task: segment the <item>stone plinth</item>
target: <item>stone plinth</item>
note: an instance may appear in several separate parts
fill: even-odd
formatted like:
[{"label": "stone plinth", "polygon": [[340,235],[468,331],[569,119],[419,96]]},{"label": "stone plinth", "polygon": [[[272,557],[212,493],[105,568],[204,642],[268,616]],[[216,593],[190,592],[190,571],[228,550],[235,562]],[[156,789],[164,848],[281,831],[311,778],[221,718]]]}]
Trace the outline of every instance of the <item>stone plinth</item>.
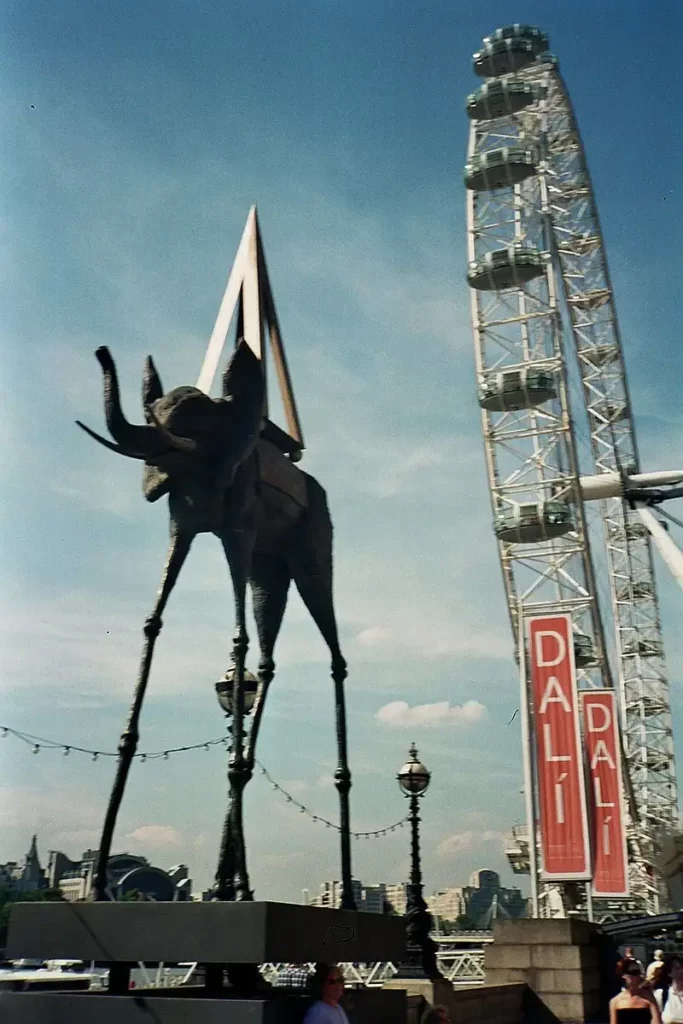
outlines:
[{"label": "stone plinth", "polygon": [[542,1024],[546,1021],[581,1022],[594,1017],[600,1010],[600,988],[599,955],[595,944],[598,932],[595,926],[579,919],[557,920],[525,919],[513,921],[500,921],[494,923],[494,940],[485,950],[485,986],[524,982],[537,998],[527,999],[527,1007],[534,1003],[533,1018]]},{"label": "stone plinth", "polygon": [[[0,1018],[4,1024],[151,1024],[276,1024],[300,1024],[311,1001],[304,996],[277,996],[269,998],[239,999],[203,997],[201,991],[189,988],[179,995],[178,990],[142,991],[134,995],[110,995],[106,993],[31,992],[21,993],[0,993]],[[349,1016],[353,1024],[406,1024],[406,1001],[404,993],[364,990],[349,994],[348,1004]]]},{"label": "stone plinth", "polygon": [[[185,1024],[299,1024],[310,1002],[309,997],[268,987],[259,976],[256,965],[266,962],[356,962],[400,959],[405,952],[404,920],[380,915],[266,902],[236,903],[48,903],[16,904],[11,910],[7,958],[78,959],[109,964],[109,992],[0,992],[0,1020],[5,1024]],[[194,962],[205,965],[206,986],[128,990],[128,968],[140,960],[148,964]],[[351,990],[347,997],[352,1024],[406,1024],[406,992]]]},{"label": "stone plinth", "polygon": [[15,903],[11,912],[6,956],[10,958],[79,959],[86,961],[172,963],[182,962],[259,964],[266,962],[316,962],[398,960],[405,954],[404,921],[398,917],[269,902],[191,902],[167,903],[139,902],[75,903]]}]

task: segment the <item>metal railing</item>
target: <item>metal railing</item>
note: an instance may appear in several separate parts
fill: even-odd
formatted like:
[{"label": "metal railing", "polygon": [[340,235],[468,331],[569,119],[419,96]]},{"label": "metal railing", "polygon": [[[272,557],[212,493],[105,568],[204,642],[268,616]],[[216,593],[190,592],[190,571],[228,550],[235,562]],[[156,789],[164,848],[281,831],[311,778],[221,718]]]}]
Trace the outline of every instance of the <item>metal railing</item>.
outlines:
[{"label": "metal railing", "polygon": [[[463,950],[452,948],[439,949],[437,956],[437,964],[445,978],[454,984],[466,986],[484,985],[484,948]],[[379,961],[371,963],[342,963],[338,965],[350,986],[379,987],[399,973],[399,965],[389,961]],[[260,967],[263,976],[269,983],[276,983],[279,974],[287,968],[287,964],[267,963]],[[313,970],[314,965],[310,963],[309,968]]]}]

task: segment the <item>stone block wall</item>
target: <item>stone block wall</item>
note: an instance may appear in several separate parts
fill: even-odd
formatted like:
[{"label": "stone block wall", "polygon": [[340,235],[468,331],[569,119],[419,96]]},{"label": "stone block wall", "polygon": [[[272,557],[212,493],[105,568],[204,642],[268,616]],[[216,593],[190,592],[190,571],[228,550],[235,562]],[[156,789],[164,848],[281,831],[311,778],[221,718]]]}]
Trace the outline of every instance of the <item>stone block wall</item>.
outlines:
[{"label": "stone block wall", "polygon": [[494,940],[485,950],[485,987],[514,983],[527,985],[536,998],[527,1002],[526,1017],[531,1019],[531,1001],[535,1007],[534,1018],[580,1024],[597,1016],[600,1011],[601,993],[598,951],[594,943],[597,933],[594,926],[583,920],[536,920],[496,921],[494,928]]},{"label": "stone block wall", "polygon": [[526,986],[518,983],[488,986],[454,987],[450,982],[395,978],[385,984],[384,988],[404,988],[408,994],[408,1024],[419,1024],[426,1007],[441,1004],[447,1006],[453,1024],[524,1024],[524,1006]]}]

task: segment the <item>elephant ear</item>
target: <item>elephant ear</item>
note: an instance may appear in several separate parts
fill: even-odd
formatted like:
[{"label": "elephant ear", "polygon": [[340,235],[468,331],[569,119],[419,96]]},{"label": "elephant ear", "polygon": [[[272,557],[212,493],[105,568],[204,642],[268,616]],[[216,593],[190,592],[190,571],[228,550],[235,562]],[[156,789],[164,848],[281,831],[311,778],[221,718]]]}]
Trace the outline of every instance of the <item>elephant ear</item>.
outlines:
[{"label": "elephant ear", "polygon": [[152,424],[153,421],[149,409],[152,404],[163,396],[163,389],[161,381],[151,356],[147,356],[144,367],[143,377],[142,396],[143,405],[145,416],[147,423]]}]

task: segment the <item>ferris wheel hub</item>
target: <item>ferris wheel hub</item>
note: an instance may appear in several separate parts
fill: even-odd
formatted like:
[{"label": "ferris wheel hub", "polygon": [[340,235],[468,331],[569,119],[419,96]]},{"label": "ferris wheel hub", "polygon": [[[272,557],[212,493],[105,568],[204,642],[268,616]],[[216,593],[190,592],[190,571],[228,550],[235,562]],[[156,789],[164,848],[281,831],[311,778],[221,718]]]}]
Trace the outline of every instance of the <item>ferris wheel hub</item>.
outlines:
[{"label": "ferris wheel hub", "polygon": [[628,491],[670,486],[683,482],[683,470],[672,470],[622,475],[615,472],[580,477],[580,485],[581,495],[584,501],[600,500],[624,496]]}]

